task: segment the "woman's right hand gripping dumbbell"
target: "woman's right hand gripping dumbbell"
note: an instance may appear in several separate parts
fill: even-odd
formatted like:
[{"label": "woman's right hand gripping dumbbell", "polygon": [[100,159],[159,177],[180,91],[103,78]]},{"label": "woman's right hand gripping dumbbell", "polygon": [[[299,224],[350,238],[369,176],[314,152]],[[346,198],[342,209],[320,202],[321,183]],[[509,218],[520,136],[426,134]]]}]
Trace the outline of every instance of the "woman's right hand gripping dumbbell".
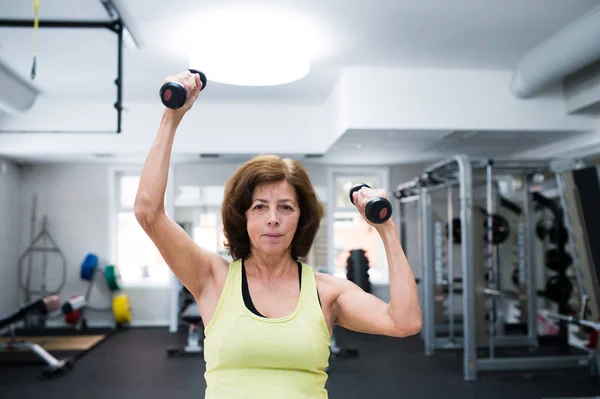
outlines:
[{"label": "woman's right hand gripping dumbbell", "polygon": [[200,92],[203,88],[203,84],[199,74],[197,73],[193,73],[188,70],[177,74],[169,76],[165,78],[163,88],[161,91],[161,95],[163,103],[167,103],[171,98],[171,96],[179,95],[175,92],[178,87],[169,88],[169,86],[173,86],[174,83],[184,87],[186,94],[183,95],[186,96],[185,103],[179,107],[168,107],[167,109],[181,116],[191,109],[194,103],[198,97]]}]

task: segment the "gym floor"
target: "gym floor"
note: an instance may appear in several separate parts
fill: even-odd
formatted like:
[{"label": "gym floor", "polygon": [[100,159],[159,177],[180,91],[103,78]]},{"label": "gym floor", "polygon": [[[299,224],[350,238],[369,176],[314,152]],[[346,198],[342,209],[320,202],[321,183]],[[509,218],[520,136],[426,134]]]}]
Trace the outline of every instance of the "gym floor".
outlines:
[{"label": "gym floor", "polygon": [[[430,359],[424,356],[422,342],[418,336],[402,339],[357,334],[341,329],[337,334],[340,346],[358,348],[360,357],[353,359],[337,359],[332,361],[327,387],[331,399],[370,398],[455,398],[518,399],[578,397],[600,395],[599,377],[592,377],[584,370],[531,373],[482,374],[478,382],[466,383],[462,381],[462,362],[460,352],[443,352]],[[136,398],[153,399],[202,398],[204,393],[204,360],[200,357],[182,357],[170,358],[166,356],[166,346],[185,342],[185,335],[172,335],[164,328],[122,330],[78,359],[73,369],[58,377],[44,380],[39,378],[41,368],[36,366],[14,366],[0,365],[1,398],[43,397],[47,399],[81,398],[98,399]]]}]

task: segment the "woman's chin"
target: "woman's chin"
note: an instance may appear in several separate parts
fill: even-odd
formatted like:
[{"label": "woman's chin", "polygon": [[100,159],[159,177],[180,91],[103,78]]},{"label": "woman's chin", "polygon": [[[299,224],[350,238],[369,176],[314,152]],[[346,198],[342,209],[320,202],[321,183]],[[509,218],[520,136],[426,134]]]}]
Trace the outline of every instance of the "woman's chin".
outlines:
[{"label": "woman's chin", "polygon": [[260,252],[266,255],[279,255],[290,251],[288,249],[286,246],[279,244],[273,244],[271,245],[262,245],[257,248]]}]

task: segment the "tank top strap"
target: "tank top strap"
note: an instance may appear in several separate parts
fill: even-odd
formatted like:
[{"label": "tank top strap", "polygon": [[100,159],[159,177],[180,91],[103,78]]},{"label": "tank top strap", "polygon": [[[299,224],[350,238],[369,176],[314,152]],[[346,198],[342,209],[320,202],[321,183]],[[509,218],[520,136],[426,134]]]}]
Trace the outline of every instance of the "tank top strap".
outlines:
[{"label": "tank top strap", "polygon": [[302,291],[301,295],[304,295],[303,302],[303,306],[309,306],[313,309],[315,305],[321,312],[321,308],[320,301],[318,295],[316,280],[315,274],[312,267],[304,263],[300,262],[302,266]]}]

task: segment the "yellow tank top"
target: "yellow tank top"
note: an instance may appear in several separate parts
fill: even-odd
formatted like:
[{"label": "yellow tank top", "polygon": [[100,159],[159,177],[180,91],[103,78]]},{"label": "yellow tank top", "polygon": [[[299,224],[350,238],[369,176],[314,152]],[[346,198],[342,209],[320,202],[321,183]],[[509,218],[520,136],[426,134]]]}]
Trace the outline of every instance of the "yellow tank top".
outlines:
[{"label": "yellow tank top", "polygon": [[323,399],[328,397],[325,387],[327,376],[325,369],[328,365],[330,336],[318,299],[314,273],[310,266],[302,263],[302,277],[299,301],[294,312],[283,318],[263,318],[248,310],[242,297],[242,264],[240,259],[230,263],[227,279],[213,318],[205,328],[204,353],[206,364],[206,399],[271,399]]}]

